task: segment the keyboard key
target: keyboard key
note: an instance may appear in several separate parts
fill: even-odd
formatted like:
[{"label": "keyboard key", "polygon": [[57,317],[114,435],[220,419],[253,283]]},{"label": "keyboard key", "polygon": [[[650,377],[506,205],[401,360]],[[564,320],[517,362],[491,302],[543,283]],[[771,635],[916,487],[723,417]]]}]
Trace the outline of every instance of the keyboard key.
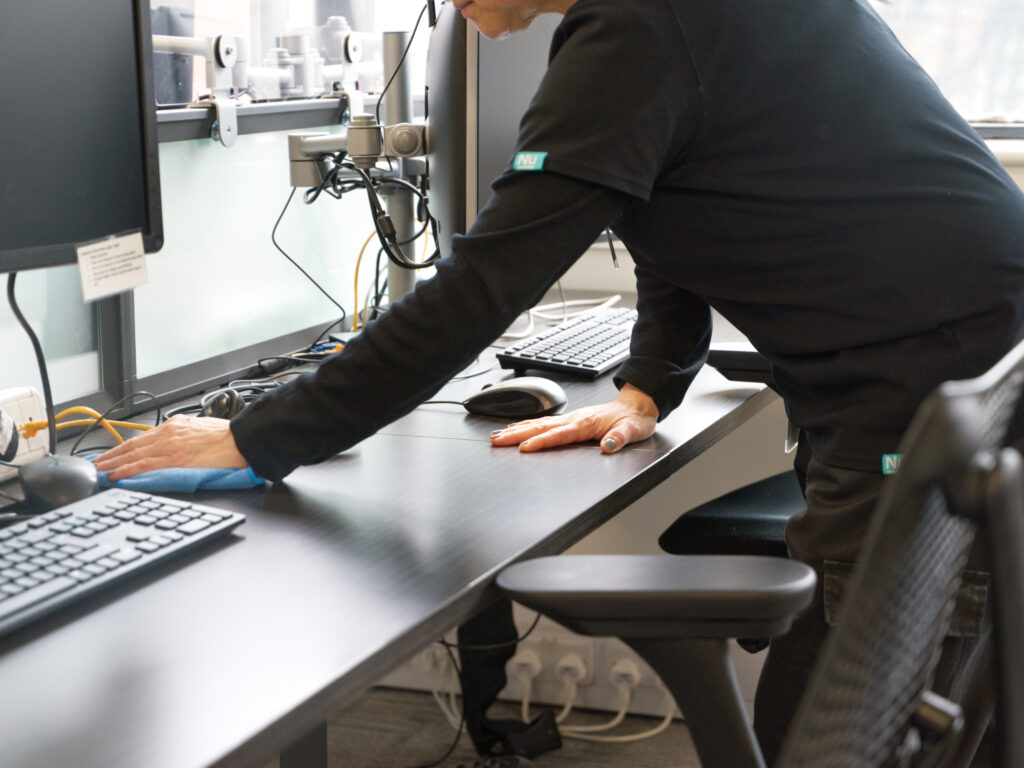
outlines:
[{"label": "keyboard key", "polygon": [[58,577],[28,592],[16,593],[12,597],[4,601],[0,609],[5,615],[9,615],[32,606],[40,602],[76,586],[77,582],[66,577]]},{"label": "keyboard key", "polygon": [[211,522],[200,519],[196,519],[180,525],[176,530],[189,535],[196,533],[210,527]]},{"label": "keyboard key", "polygon": [[109,555],[112,556],[118,549],[113,546],[104,544],[90,549],[78,554],[77,559],[84,563],[88,563],[93,562]]}]

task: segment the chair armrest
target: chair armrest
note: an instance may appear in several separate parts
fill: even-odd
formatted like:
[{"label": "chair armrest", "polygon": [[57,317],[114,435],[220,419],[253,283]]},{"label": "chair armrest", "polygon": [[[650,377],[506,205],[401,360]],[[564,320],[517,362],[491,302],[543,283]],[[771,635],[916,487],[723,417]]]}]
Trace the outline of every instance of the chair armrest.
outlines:
[{"label": "chair armrest", "polygon": [[565,555],[539,558],[514,564],[500,573],[496,582],[511,598],[585,634],[632,637],[747,637],[776,635],[787,630],[794,617],[810,603],[816,579],[814,570],[804,564],[781,558],[755,556]]}]

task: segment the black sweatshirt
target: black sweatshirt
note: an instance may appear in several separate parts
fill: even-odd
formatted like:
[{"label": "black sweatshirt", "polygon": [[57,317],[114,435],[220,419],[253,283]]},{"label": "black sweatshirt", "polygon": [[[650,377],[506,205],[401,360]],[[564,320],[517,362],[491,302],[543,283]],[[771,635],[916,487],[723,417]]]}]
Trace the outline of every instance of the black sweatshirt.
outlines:
[{"label": "black sweatshirt", "polygon": [[548,71],[521,124],[518,146],[487,207],[431,278],[312,374],[267,395],[231,422],[238,447],[256,471],[271,480],[351,446],[427,399],[540,297],[610,223],[636,261],[639,315],[628,360],[615,376],[617,385],[628,381],[654,398],[662,419],[679,404],[706,355],[713,306],[739,328],[769,360],[792,422],[803,428],[818,459],[835,466],[879,472],[882,454],[893,452],[918,402],[941,381],[978,375],[1010,347],[1024,319],[1024,195],[871,9],[859,0],[577,0],[556,32]]}]

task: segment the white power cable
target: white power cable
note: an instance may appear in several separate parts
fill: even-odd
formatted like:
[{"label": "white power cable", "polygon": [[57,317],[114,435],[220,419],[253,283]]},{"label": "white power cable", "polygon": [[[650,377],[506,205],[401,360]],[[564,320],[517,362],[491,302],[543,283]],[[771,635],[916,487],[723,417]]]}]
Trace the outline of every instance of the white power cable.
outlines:
[{"label": "white power cable", "polygon": [[[588,299],[581,299],[536,306],[526,311],[528,321],[527,328],[523,331],[503,333],[501,338],[508,339],[517,339],[526,338],[534,333],[535,318],[547,320],[564,322],[584,314],[612,306],[621,299],[621,295],[616,294],[604,298]],[[567,311],[567,307],[582,307],[584,308],[573,312]],[[557,314],[552,314],[553,310],[563,310]]]},{"label": "white power cable", "polygon": [[666,690],[666,700],[668,711],[663,721],[653,728],[642,732],[617,736],[607,735],[595,735],[587,733],[561,731],[563,736],[586,741],[608,743],[625,743],[637,741],[653,737],[665,731],[673,721],[675,710],[675,703],[670,694]]},{"label": "white power cable", "polygon": [[632,689],[629,685],[619,684],[618,687],[622,695],[623,702],[619,710],[612,719],[604,723],[586,726],[586,725],[577,726],[573,725],[564,727],[559,730],[563,735],[567,735],[586,733],[593,733],[603,731],[610,730],[622,722],[627,715],[632,701]]},{"label": "white power cable", "polygon": [[578,692],[578,686],[576,682],[572,680],[565,680],[566,697],[566,701],[561,711],[557,714],[555,719],[557,723],[561,724],[570,714],[575,703]]},{"label": "white power cable", "polygon": [[522,689],[521,708],[521,720],[525,723],[530,723],[530,718],[529,708],[532,691],[532,678],[528,677],[519,677]]}]

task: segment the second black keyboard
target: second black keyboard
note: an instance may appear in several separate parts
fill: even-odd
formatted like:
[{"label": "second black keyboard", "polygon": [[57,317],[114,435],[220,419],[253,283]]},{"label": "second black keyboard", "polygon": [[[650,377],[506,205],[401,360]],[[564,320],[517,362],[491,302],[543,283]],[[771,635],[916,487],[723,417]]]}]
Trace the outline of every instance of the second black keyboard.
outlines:
[{"label": "second black keyboard", "polygon": [[244,521],[244,515],[211,507],[138,492],[111,489],[0,530],[0,635],[89,595],[101,588],[231,530]]},{"label": "second black keyboard", "polygon": [[605,308],[587,313],[560,325],[519,341],[497,354],[501,367],[518,370],[539,369],[579,375],[594,378],[615,368],[628,357],[631,332],[637,316],[636,311],[628,308]]}]

